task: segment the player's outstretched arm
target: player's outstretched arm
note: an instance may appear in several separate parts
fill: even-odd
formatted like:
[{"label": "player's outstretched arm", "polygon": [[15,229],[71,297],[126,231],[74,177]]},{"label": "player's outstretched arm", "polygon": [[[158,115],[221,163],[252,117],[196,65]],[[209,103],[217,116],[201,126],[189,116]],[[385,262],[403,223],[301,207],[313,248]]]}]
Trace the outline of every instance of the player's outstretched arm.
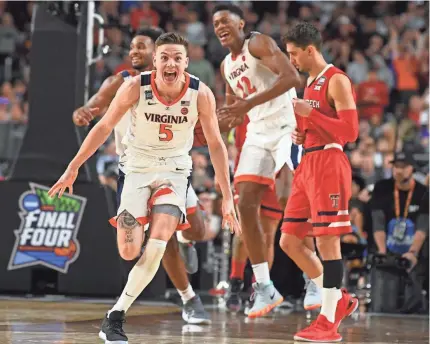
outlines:
[{"label": "player's outstretched arm", "polygon": [[85,161],[89,159],[106,140],[109,136],[116,125],[128,110],[131,107],[139,100],[140,90],[140,75],[126,82],[121,86],[109,107],[106,113],[103,117],[88,134],[78,152],[56,184],[52,187],[49,193],[51,197],[58,193],[60,198],[67,187],[72,194],[72,186],[77,176],[79,169]]},{"label": "player's outstretched arm", "polygon": [[116,125],[128,110],[131,107],[139,100],[140,92],[140,87],[141,77],[139,75],[124,83],[121,86],[102,119],[96,124],[85,139],[80,149],[75,157],[69,165],[77,169],[104,143],[109,136]]},{"label": "player's outstretched arm", "polygon": [[230,182],[230,176],[227,150],[222,139],[216,115],[216,105],[215,98],[211,90],[203,83],[200,84],[197,106],[198,106],[199,117],[205,137],[207,141],[209,151],[216,175],[223,197],[223,214],[224,220],[229,224],[231,231],[241,231],[235,214],[234,205]]},{"label": "player's outstretched arm", "polygon": [[92,96],[85,105],[75,110],[72,117],[75,125],[80,126],[88,126],[91,120],[96,116],[102,116],[115,96],[116,93],[124,81],[123,75],[115,75],[107,78],[102,84],[100,88],[97,93]]},{"label": "player's outstretched arm", "polygon": [[248,100],[250,103],[251,108],[264,103],[273,99],[288,91],[289,89],[300,86],[301,82],[299,74],[295,67],[291,63],[286,55],[280,49],[274,40],[269,36],[261,34],[256,34],[249,40],[249,52],[255,57],[261,60],[262,64],[265,66],[278,76],[277,81],[268,89],[258,93],[253,97]]},{"label": "player's outstretched arm", "polygon": [[336,74],[330,79],[328,89],[328,99],[334,104],[338,118],[331,118],[322,114],[316,109],[312,108],[305,100],[299,99],[293,100],[295,114],[303,117],[308,117],[310,121],[320,128],[337,136],[344,139],[349,142],[354,142],[358,136],[358,117],[355,100],[353,94],[351,81],[349,79],[346,75],[338,73]]}]

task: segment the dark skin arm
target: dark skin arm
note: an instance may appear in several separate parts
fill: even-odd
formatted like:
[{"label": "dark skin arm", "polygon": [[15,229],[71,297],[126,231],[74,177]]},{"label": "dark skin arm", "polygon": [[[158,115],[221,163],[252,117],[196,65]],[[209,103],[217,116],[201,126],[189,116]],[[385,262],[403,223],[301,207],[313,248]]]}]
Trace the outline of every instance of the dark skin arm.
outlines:
[{"label": "dark skin arm", "polygon": [[91,97],[85,105],[75,110],[73,114],[73,121],[75,125],[80,126],[88,126],[93,118],[97,116],[101,117],[106,111],[115,96],[116,93],[124,81],[123,75],[115,75],[109,77],[105,80],[96,94]]},{"label": "dark skin arm", "polygon": [[219,110],[219,114],[233,117],[246,114],[248,111],[257,106],[273,99],[288,91],[291,88],[300,86],[300,79],[298,71],[290,62],[286,55],[281,51],[274,40],[268,36],[261,34],[256,34],[251,39],[249,43],[249,52],[255,57],[261,60],[262,64],[278,76],[276,82],[268,89],[257,93],[254,97],[245,100],[238,97],[234,97],[234,102],[229,106],[224,107]]},{"label": "dark skin arm", "polygon": [[[222,133],[229,132],[233,128],[239,125],[243,122],[245,114],[232,118],[229,116],[221,116],[220,117],[218,113],[218,118],[220,130]],[[234,103],[235,94],[225,77],[224,70],[224,59],[221,64],[220,69],[221,75],[224,81],[226,86],[225,97],[225,102],[227,106]]]}]

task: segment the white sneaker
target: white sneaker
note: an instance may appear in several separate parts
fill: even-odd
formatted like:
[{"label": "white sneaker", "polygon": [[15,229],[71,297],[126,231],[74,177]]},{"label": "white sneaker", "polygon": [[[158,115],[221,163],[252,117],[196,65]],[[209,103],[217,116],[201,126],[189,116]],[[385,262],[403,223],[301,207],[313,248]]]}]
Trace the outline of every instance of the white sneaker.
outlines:
[{"label": "white sneaker", "polygon": [[306,293],[304,299],[304,309],[307,310],[314,310],[320,308],[322,303],[322,297],[320,288],[311,280],[304,274],[305,284]]},{"label": "white sneaker", "polygon": [[271,311],[276,307],[282,303],[284,299],[281,294],[277,291],[272,282],[268,283],[270,284],[265,285],[257,283],[253,284],[254,293],[251,298],[254,302],[252,307],[249,311],[248,316],[250,318],[262,317]]}]

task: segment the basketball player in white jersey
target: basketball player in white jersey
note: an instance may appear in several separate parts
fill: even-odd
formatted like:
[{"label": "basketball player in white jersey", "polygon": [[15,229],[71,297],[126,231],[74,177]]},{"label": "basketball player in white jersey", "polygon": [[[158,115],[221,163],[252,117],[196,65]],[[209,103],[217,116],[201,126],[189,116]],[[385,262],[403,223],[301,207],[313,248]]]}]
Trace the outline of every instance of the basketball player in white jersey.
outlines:
[{"label": "basketball player in white jersey", "polygon": [[[120,235],[124,235],[124,240],[143,241],[145,224],[151,221],[151,234],[143,254],[130,273],[127,283],[118,301],[106,315],[99,336],[110,344],[128,344],[128,340],[122,328],[126,312],[134,301],[153,278],[158,269],[168,241],[174,233],[181,219],[186,215],[185,204],[189,176],[192,162],[189,154],[193,141],[193,132],[196,121],[200,120],[223,197],[223,211],[224,223],[234,232],[240,232],[240,227],[236,218],[232,193],[230,187],[227,151],[220,133],[215,111],[215,97],[208,87],[196,78],[184,72],[188,64],[187,50],[188,42],[177,33],[166,33],[157,38],[154,59],[155,71],[143,73],[124,83],[120,88],[104,116],[90,132],[84,141],[79,151],[57,183],[48,191],[51,197],[57,194],[60,198],[67,188],[73,193],[73,184],[83,163],[103,144],[114,128],[128,110],[132,108],[131,123],[124,139],[126,144],[125,179],[124,188],[116,221]],[[130,238],[124,234],[131,229]]]},{"label": "basketball player in white jersey", "polygon": [[[144,29],[137,32],[130,45],[130,56],[134,70],[126,70],[116,75],[108,77],[94,96],[83,106],[77,109],[73,115],[73,121],[78,126],[88,126],[93,117],[102,117],[120,87],[125,81],[146,70],[153,70],[153,53],[155,49],[155,40],[163,33],[161,29]],[[181,252],[186,259],[186,267],[179,255],[177,237],[173,236],[167,245],[165,254],[162,261],[164,267],[168,275],[181,297],[183,304],[182,316],[185,322],[196,324],[207,324],[211,322],[209,314],[205,310],[201,301],[189,282],[187,272],[194,273],[198,267],[197,254],[194,258],[187,251],[195,252],[195,248],[189,248],[188,244],[179,243]],[[191,234],[191,239],[204,241],[206,236],[202,211],[198,207],[197,196],[191,186],[187,194],[187,218],[191,228],[186,230],[185,236]],[[114,129],[117,153],[120,157],[119,172],[117,187],[117,203],[119,206],[124,182],[125,147],[122,140],[126,133],[131,115],[129,110]],[[124,275],[126,279],[139,257],[141,252],[140,242],[127,243],[118,239],[118,250],[120,254]]]},{"label": "basketball player in white jersey", "polygon": [[[297,126],[292,103],[292,99],[297,97],[295,87],[301,85],[298,71],[292,66],[287,57],[270,37],[259,33],[252,33],[249,38],[245,36],[243,13],[239,7],[229,4],[220,4],[213,9],[213,22],[215,33],[223,46],[228,48],[230,52],[221,64],[221,73],[226,82],[226,90],[227,106],[218,110],[220,120],[230,117],[232,127],[240,123],[247,113],[250,120],[235,177],[235,185],[239,194],[239,211],[244,241],[247,248],[256,281],[253,285],[255,296],[254,304],[247,315],[252,318],[264,316],[284,300],[271,282],[270,277],[266,246],[259,216],[262,197],[268,187],[274,187],[276,177],[281,173],[290,174],[289,170],[293,171],[295,163],[300,161],[302,147],[294,147],[291,136]],[[289,188],[287,182],[277,196],[284,199],[281,206],[285,205]],[[309,240],[309,245],[313,247],[313,241]],[[290,175],[287,180],[293,179]]]}]

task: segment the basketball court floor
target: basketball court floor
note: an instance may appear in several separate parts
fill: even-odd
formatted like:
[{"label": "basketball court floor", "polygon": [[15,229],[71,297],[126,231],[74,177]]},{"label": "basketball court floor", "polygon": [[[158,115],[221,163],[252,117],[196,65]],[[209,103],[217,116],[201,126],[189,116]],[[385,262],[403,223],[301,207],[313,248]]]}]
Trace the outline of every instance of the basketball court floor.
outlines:
[{"label": "basketball court floor", "polygon": [[[129,344],[248,344],[255,343],[274,344],[281,343],[286,344],[295,343],[292,334],[309,323],[304,312],[287,314],[275,313],[268,317],[250,320],[241,315],[232,315],[219,310],[213,306],[209,306],[214,321],[208,326],[187,325],[182,321],[180,308],[168,303],[139,303],[130,309],[124,328],[129,337]],[[98,337],[99,327],[103,316],[113,302],[90,300],[52,299],[48,301],[40,301],[32,299],[8,298],[0,300],[0,344],[89,344],[104,343]],[[390,343],[407,343],[420,344],[429,343],[429,318],[422,316],[394,316],[362,314],[356,313],[341,324],[341,333],[343,337],[343,343],[371,343],[375,344]]]}]

